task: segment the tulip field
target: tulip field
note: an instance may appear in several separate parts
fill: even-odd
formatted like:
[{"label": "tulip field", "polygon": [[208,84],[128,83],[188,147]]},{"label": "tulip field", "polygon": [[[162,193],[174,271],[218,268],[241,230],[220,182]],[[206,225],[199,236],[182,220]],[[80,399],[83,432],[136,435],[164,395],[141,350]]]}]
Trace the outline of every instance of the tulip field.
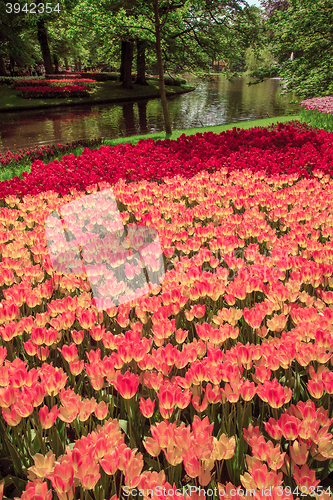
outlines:
[{"label": "tulip field", "polygon": [[89,96],[89,89],[96,87],[96,80],[85,78],[65,78],[60,79],[53,79],[35,80],[33,79],[25,81],[23,80],[14,82],[12,87],[19,92],[20,97],[25,98],[52,98],[57,97],[61,98],[66,97],[84,97]]},{"label": "tulip field", "polygon": [[303,108],[300,113],[303,122],[310,123],[319,128],[321,128],[327,131],[333,131],[333,95],[329,96],[317,97],[311,99],[307,99],[301,102]]},{"label": "tulip field", "polygon": [[[294,121],[263,129],[233,130],[219,134],[207,132],[172,140],[142,140],[136,145],[103,146],[45,164],[39,158],[32,163],[31,172],[0,183],[0,477],[0,497],[27,500],[111,500],[140,498],[171,500],[274,499],[333,498],[333,489],[325,483],[333,471],[333,179],[333,134]],[[113,191],[124,227],[147,226],[156,229],[163,252],[165,275],[161,284],[130,302],[114,305],[98,310],[86,273],[61,273],[53,268],[46,239],[45,222],[51,213],[76,200],[109,189]],[[134,280],[137,271],[130,256],[124,268],[128,280]],[[84,227],[85,215],[78,222]]]}]

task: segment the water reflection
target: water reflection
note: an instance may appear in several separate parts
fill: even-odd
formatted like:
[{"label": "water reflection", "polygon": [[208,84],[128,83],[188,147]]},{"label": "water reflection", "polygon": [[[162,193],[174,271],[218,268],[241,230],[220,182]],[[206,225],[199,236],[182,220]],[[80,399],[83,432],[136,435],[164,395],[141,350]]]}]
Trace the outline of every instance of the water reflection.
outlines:
[{"label": "water reflection", "polygon": [[[164,127],[162,106],[159,99],[112,104],[78,106],[0,114],[0,151],[12,150],[46,144],[71,142],[75,140],[104,137],[112,138],[163,131]],[[222,75],[216,75],[212,81],[201,81],[192,77],[187,77],[188,83],[196,86],[196,91],[169,98],[169,108],[173,130],[222,124],[277,116],[297,114],[300,108],[298,104],[288,104],[296,98],[293,94],[279,95],[280,87],[278,79],[271,79],[254,86],[246,85],[251,79],[245,77],[235,78],[233,82],[229,82]]]}]

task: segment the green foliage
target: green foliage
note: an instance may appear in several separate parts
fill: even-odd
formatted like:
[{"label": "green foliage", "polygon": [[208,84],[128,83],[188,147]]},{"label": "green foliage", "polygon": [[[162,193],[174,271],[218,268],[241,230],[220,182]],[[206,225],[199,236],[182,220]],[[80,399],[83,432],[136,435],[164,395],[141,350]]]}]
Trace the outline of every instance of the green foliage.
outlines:
[{"label": "green foliage", "polygon": [[[10,53],[9,46],[15,47],[15,58],[18,62],[20,52],[22,62],[30,64],[35,61],[42,62],[41,52],[37,38],[37,19],[44,19],[52,58],[56,55],[61,65],[96,66],[100,65],[111,66],[113,70],[119,70],[121,40],[130,39],[135,40],[139,39],[147,41],[146,56],[147,71],[157,74],[155,39],[155,27],[152,0],[60,0],[60,14],[28,14],[11,15],[9,27],[2,30],[2,26],[9,21],[3,17],[4,9],[0,10],[0,56],[9,57]],[[165,72],[173,74],[182,71],[192,71],[199,76],[210,71],[213,60],[223,60],[232,66],[244,62],[245,49],[256,42],[260,28],[257,8],[248,6],[244,0],[163,0],[159,0],[159,12],[161,23],[162,51]],[[0,0],[0,6],[5,6],[5,0]],[[23,5],[25,0],[17,0]],[[136,54],[134,52],[134,66]]]},{"label": "green foliage", "polygon": [[[332,65],[333,53],[333,4],[331,0],[290,0],[290,5],[287,10],[274,12],[267,22],[266,27],[272,46],[273,54],[281,65],[280,73],[286,85],[282,93],[294,91],[301,97],[325,96],[333,93],[333,69]],[[293,51],[294,60],[289,59]]]},{"label": "green foliage", "polygon": [[31,29],[27,21],[25,13],[7,13],[6,0],[0,0],[0,57],[13,57],[19,66],[25,62],[32,62],[31,54],[34,50],[33,44],[29,35],[31,34]]},{"label": "green foliage", "polygon": [[275,63],[275,59],[273,55],[270,47],[265,47],[260,50],[258,55],[252,47],[250,47],[246,50],[245,54],[246,70],[249,71],[255,71],[259,69],[259,68],[270,69],[273,64]]},{"label": "green foliage", "polygon": [[184,78],[170,75],[165,75],[164,79],[165,85],[176,86],[186,85],[187,82],[186,81]]},{"label": "green foliage", "polygon": [[300,120],[308,124],[313,126],[324,130],[328,132],[333,132],[333,114],[326,113],[315,110],[310,110],[302,109],[299,114],[300,114]]},{"label": "green foliage", "polygon": [[250,77],[254,77],[258,79],[256,82],[250,82],[249,85],[254,84],[261,82],[265,79],[267,78],[278,77],[279,75],[280,66],[275,64],[268,68],[264,67],[259,67],[255,70],[251,71],[249,74]]}]

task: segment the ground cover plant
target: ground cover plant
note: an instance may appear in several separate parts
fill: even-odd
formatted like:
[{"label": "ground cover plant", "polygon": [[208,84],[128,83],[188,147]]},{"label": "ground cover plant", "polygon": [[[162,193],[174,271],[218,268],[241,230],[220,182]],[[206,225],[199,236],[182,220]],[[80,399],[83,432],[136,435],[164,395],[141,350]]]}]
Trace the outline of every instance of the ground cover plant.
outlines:
[{"label": "ground cover plant", "polygon": [[[211,496],[192,492],[195,486],[220,490],[220,498],[239,499],[247,488],[256,499],[300,498],[310,495],[320,498],[321,482],[332,472],[332,323],[333,313],[332,178],[329,174],[332,134],[310,130],[299,125],[279,125],[259,134],[257,130],[232,131],[227,135],[201,134],[176,141],[141,142],[135,147],[131,145],[85,152],[88,168],[80,173],[81,189],[75,176],[66,185],[65,161],[80,169],[80,158],[64,159],[43,172],[52,182],[40,185],[41,177],[0,183],[6,189],[0,212],[0,344],[1,467],[6,497],[28,499],[102,499],[132,498],[127,492],[150,489],[147,498],[174,498],[172,491],[192,488],[191,498],[196,500]],[[114,192],[124,225],[143,225],[157,229],[163,250],[166,278],[154,291],[131,302],[99,311],[95,306],[86,273],[66,274],[53,271],[48,250],[44,225],[49,215],[72,201],[110,189]],[[90,177],[89,169],[103,172],[104,154],[113,175],[108,181]],[[124,267],[129,281],[138,274],[137,263],[129,255]],[[92,229],[86,213],[81,213],[76,221],[83,231]],[[56,166],[64,183],[57,185]],[[123,178],[118,172],[122,158]],[[333,492],[328,491],[322,498],[329,499]],[[157,271],[150,259],[151,272]],[[228,154],[222,156],[228,142]]]},{"label": "ground cover plant", "polygon": [[318,97],[310,99],[307,99],[301,102],[303,108],[300,113],[301,118],[304,122],[309,123],[319,128],[323,129],[327,131],[333,131],[333,96],[325,96],[323,97]]}]

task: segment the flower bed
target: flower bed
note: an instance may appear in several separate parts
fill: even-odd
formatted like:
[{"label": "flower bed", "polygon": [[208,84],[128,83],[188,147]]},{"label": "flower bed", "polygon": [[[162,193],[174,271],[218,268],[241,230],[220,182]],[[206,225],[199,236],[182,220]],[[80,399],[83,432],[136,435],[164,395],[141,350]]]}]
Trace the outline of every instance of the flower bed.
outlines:
[{"label": "flower bed", "polygon": [[25,149],[14,152],[8,151],[5,153],[0,153],[0,172],[4,167],[9,168],[17,168],[19,165],[26,164],[39,160],[46,160],[63,153],[63,154],[70,153],[77,148],[84,147],[89,148],[93,148],[101,143],[101,139],[94,139],[86,141],[82,140],[74,141],[65,145],[58,144],[56,145],[37,146],[33,149]]},{"label": "flower bed", "polygon": [[[138,148],[129,145],[102,151],[100,156],[86,152],[90,168],[99,168],[106,151],[109,168],[117,167],[118,155],[129,172],[129,159],[142,166],[131,183],[113,176],[112,182],[88,183],[80,193],[69,183],[56,191],[31,192],[22,199],[18,190],[5,194],[4,207],[0,209],[0,395],[2,440],[1,457],[12,457],[4,491],[10,498],[32,499],[71,498],[110,499],[149,489],[148,498],[183,499],[186,488],[191,487],[192,500],[213,498],[207,489],[220,490],[220,500],[247,496],[257,500],[298,498],[312,492],[319,499],[320,481],[330,474],[333,455],[331,395],[333,391],[332,360],[333,304],[333,180],[318,167],[328,162],[330,134],[311,135],[308,131],[296,132],[294,151],[290,142],[294,127],[284,126],[261,135],[250,129],[247,141],[257,144],[256,161],[258,166],[266,147],[280,151],[264,169],[254,167],[247,154],[245,137],[234,131],[226,136],[200,135],[175,141],[141,141]],[[64,274],[53,270],[48,250],[44,225],[50,214],[72,201],[112,188],[124,224],[148,226],[157,229],[164,255],[166,276],[160,287],[134,301],[100,311],[95,307],[87,274]],[[95,225],[102,224],[100,208],[88,202],[89,210],[78,213],[75,226],[92,231],[87,219],[88,212]],[[201,158],[200,170],[185,164],[183,176],[177,170],[182,146],[185,155]],[[317,151],[318,164],[310,176],[304,166],[312,154],[311,143]],[[138,273],[131,255],[124,266],[129,281]],[[278,174],[277,159],[292,172]],[[229,153],[218,166],[216,156],[224,153],[229,143]],[[142,179],[142,175],[153,177],[153,166],[160,181]],[[27,476],[29,482],[22,496],[18,492]],[[206,495],[193,493],[198,485],[206,490]],[[58,176],[65,181],[69,174],[62,170]],[[117,278],[119,270],[113,261],[112,268]],[[156,271],[152,259],[146,266]],[[288,164],[293,151],[296,162]],[[43,173],[50,178],[56,169]],[[85,181],[92,181],[87,168]],[[320,497],[329,499],[332,491]]]},{"label": "flower bed", "polygon": [[104,146],[94,151],[85,151],[82,156],[76,157],[70,155],[61,160],[44,165],[41,161],[35,161],[31,167],[31,173],[23,173],[24,179],[17,177],[1,183],[3,197],[12,194],[23,196],[27,194],[37,194],[43,191],[53,190],[66,195],[72,189],[83,189],[94,182],[105,181],[113,184],[121,178],[131,181],[145,180],[157,180],[182,173],[187,178],[202,170],[214,171],[226,166],[229,170],[248,168],[255,172],[277,175],[288,173],[310,178],[318,167],[325,173],[332,174],[332,157],[331,134],[311,130],[299,123],[274,125],[271,130],[259,128],[246,130],[231,130],[218,135],[210,132],[193,136],[181,136],[177,141],[163,140],[165,141],[142,140],[135,146],[131,144],[112,146]]},{"label": "flower bed", "polygon": [[33,87],[26,86],[24,87],[17,87],[16,90],[20,91],[20,96],[24,98],[50,98],[85,97],[89,96],[88,87],[81,85],[66,85],[62,87],[43,86]]},{"label": "flower bed", "polygon": [[[54,80],[50,79],[40,80],[31,80],[24,83],[24,87],[34,87],[38,86],[49,87],[59,87],[73,85],[77,85],[94,86],[96,85],[96,81],[92,79],[79,78],[75,79],[66,79],[58,80],[54,79]],[[22,87],[22,82],[13,82],[13,88],[17,89]]]},{"label": "flower bed", "polygon": [[32,80],[37,80],[38,82],[39,83],[44,82],[45,78],[44,76],[35,77],[31,76],[27,76],[21,77],[23,76],[18,77],[4,76],[0,76],[0,85],[10,85],[17,82],[26,84],[28,82]]},{"label": "flower bed", "polygon": [[315,110],[326,113],[332,114],[333,112],[333,96],[326,96],[324,97],[319,97],[305,100],[301,102],[301,105],[305,106],[305,109],[310,110]]},{"label": "flower bed", "polygon": [[319,128],[329,131],[333,131],[333,96],[324,96],[326,97],[321,97],[309,99],[302,101],[301,104],[304,108],[301,110],[300,115],[303,121],[311,124]]},{"label": "flower bed", "polygon": [[92,79],[96,81],[118,80],[121,73],[109,72],[96,73],[92,72],[81,72],[79,73],[70,73],[54,75],[46,75],[46,78],[60,80],[60,81],[65,78],[85,78]]}]

